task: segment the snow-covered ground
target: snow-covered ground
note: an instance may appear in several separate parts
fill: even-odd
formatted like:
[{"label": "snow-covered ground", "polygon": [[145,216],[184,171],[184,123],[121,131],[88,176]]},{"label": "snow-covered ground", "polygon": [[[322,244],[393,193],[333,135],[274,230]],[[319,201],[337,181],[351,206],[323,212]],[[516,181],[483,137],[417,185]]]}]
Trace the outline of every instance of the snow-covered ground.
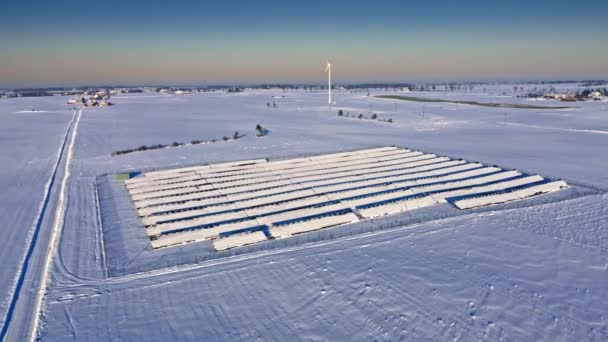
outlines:
[{"label": "snow-covered ground", "polygon": [[[2,239],[0,239],[0,259],[2,263],[0,267],[0,316],[3,322],[11,302],[15,289],[19,287],[19,277],[23,274],[22,270],[29,267],[25,251],[41,237],[37,233],[40,227],[49,221],[43,213],[53,211],[55,193],[49,185],[53,180],[59,156],[59,150],[63,142],[71,117],[71,111],[58,98],[3,99],[0,103],[0,165],[0,218],[2,218]],[[61,174],[61,168],[56,171]]]},{"label": "snow-covered ground", "polygon": [[[112,99],[116,107],[84,109],[79,123],[66,191],[65,217],[44,302],[40,336],[45,340],[235,340],[450,340],[608,340],[608,173],[608,104],[601,102],[572,103],[573,109],[553,110],[504,109],[442,103],[420,103],[373,98],[361,93],[336,93],[336,104],[329,113],[324,93],[288,92],[279,100],[267,92],[235,94],[135,95]],[[500,205],[455,216],[422,210],[376,219],[377,230],[353,226],[351,233],[312,236],[269,248],[226,253],[222,258],[197,258],[205,242],[176,248],[156,259],[143,230],[134,218],[130,227],[128,219],[134,211],[126,197],[117,196],[112,174],[125,171],[161,169],[215,162],[269,157],[275,159],[376,147],[396,145],[565,180],[581,190],[521,205]],[[62,97],[0,100],[2,181],[0,216],[4,219],[0,275],[0,320],[10,341],[29,334],[28,306],[35,295],[55,215],[65,165],[60,162],[41,231],[32,262],[9,325],[6,318],[37,216],[73,113]],[[113,151],[147,145],[229,138],[236,130],[245,135],[240,140],[146,151],[111,157]],[[407,95],[492,102],[522,103],[529,100],[479,93],[478,89],[471,94],[411,93]],[[376,112],[381,119],[393,118],[394,124],[336,116],[338,108],[353,114]],[[271,132],[265,137],[256,139],[254,127],[259,123]],[[113,208],[113,215],[99,215],[99,206]],[[536,101],[531,104],[562,105],[552,101]],[[265,103],[275,101],[278,108],[268,108]]]}]

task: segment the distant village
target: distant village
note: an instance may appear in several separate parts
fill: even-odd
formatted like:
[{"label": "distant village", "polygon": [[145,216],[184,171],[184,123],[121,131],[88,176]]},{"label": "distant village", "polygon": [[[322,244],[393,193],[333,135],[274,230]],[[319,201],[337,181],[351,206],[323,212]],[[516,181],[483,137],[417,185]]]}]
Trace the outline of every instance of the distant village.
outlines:
[{"label": "distant village", "polygon": [[[214,86],[185,87],[165,86],[144,86],[140,87],[116,86],[65,88],[28,88],[8,90],[0,90],[0,99],[5,98],[49,96],[71,96],[67,103],[71,105],[81,105],[89,107],[101,107],[114,105],[110,100],[113,95],[136,93],[155,93],[181,95],[212,92],[239,93],[245,90],[298,91],[308,92],[323,91],[328,87],[320,85],[304,85],[271,84],[244,87],[238,86],[226,86],[222,85]],[[608,101],[608,81],[584,81],[578,82],[570,81],[548,82],[530,82],[514,85],[511,89],[505,88],[499,95],[512,95],[523,98],[530,98],[551,100],[567,102],[588,101]],[[479,92],[486,93],[486,87],[494,83],[443,83],[439,84],[425,83],[421,84],[395,83],[379,84],[351,84],[331,87],[336,90],[346,92],[363,92],[369,95],[370,91],[403,92],[459,92],[468,93]],[[576,84],[573,90],[555,87],[561,83]]]},{"label": "distant village", "polygon": [[[589,90],[589,89],[578,92],[570,93],[551,93],[543,94],[542,97],[544,99],[561,101],[566,102],[589,101],[602,101],[608,99],[608,89],[604,88],[605,89]],[[540,97],[539,95],[535,97]]]},{"label": "distant village", "polygon": [[148,93],[173,94],[177,95],[198,93],[211,92],[242,92],[243,88],[231,86],[209,86],[207,87],[97,87],[61,88],[30,88],[6,90],[0,89],[0,99],[5,98],[34,97],[57,96],[73,96],[74,98],[68,100],[68,104],[82,104],[86,106],[109,106],[113,105],[109,100],[112,96],[121,94]]},{"label": "distant village", "polygon": [[111,106],[114,104],[108,100],[111,98],[111,91],[97,91],[95,92],[85,92],[85,94],[77,96],[76,98],[68,100],[66,104],[81,104],[86,107],[94,107],[101,106],[99,107]]}]

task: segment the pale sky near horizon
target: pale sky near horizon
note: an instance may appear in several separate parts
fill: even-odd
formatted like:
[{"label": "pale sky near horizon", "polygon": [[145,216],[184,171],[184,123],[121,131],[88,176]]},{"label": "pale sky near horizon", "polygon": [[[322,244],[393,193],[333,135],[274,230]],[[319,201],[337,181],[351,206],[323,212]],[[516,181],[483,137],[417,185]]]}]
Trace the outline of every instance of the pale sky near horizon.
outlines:
[{"label": "pale sky near horizon", "polygon": [[296,82],[301,83],[321,83],[324,79],[323,68],[326,58],[333,62],[336,83],[474,80],[529,80],[608,79],[608,22],[606,18],[608,1],[589,0],[585,2],[517,0],[409,1],[386,0],[368,1],[281,1],[271,0],[249,1],[144,1],[84,3],[70,0],[52,1],[16,1],[4,4],[0,13],[0,87],[79,85],[89,84],[211,84]]}]

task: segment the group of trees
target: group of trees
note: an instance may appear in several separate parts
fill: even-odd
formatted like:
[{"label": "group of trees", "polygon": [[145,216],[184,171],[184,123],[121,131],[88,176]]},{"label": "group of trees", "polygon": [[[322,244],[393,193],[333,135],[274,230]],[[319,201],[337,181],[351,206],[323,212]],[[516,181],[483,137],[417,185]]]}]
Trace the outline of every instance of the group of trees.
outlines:
[{"label": "group of trees", "polygon": [[276,102],[272,102],[272,105],[270,102],[266,102],[268,103],[266,104],[268,108],[277,108],[277,106]]},{"label": "group of trees", "polygon": [[516,86],[513,86],[514,93],[515,93],[519,92],[517,91],[524,92],[524,86],[520,86],[514,85]]},{"label": "group of trees", "polygon": [[601,88],[603,89],[598,88],[596,89],[586,89],[580,92],[577,92],[577,95],[584,97],[588,97],[589,96],[593,93],[597,92],[603,95],[604,96],[608,96],[608,88]]},{"label": "group of trees", "polygon": [[[352,117],[349,112],[344,113],[344,112],[341,108],[338,112],[338,117],[348,117],[360,119],[368,119],[365,115],[361,113],[357,115],[353,114]],[[386,119],[380,119],[376,113],[374,113],[370,116],[369,120],[377,120],[379,121],[392,123],[394,119],[390,118],[385,120]]]},{"label": "group of trees", "polygon": [[155,145],[151,145],[149,146],[143,145],[137,148],[133,149],[118,150],[111,153],[113,154],[110,155],[114,156],[126,154],[139,151],[143,151],[159,149],[167,147],[167,145],[157,144]]},{"label": "group of trees", "polygon": [[[169,145],[158,144],[149,146],[143,145],[137,148],[133,149],[118,150],[111,153],[111,155],[114,156],[126,154],[134,152],[160,149],[170,147],[177,147],[185,145],[185,143],[179,142],[174,142]],[[237,130],[233,134],[231,139],[226,136],[222,138],[223,141],[236,140],[240,138],[241,136]],[[213,143],[218,141],[217,139],[213,139],[209,141],[204,141],[196,139],[191,141],[191,144],[194,145],[205,143]]]}]

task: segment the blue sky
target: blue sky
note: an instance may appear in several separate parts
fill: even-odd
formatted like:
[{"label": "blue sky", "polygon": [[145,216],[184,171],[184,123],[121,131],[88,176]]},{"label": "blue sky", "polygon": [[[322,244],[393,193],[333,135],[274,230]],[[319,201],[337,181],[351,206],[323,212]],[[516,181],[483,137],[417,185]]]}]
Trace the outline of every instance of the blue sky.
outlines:
[{"label": "blue sky", "polygon": [[608,1],[590,0],[578,3],[558,0],[550,1],[466,1],[284,1],[106,1],[94,3],[61,0],[57,1],[14,1],[3,4],[0,15],[0,86],[46,85],[175,83],[180,84],[289,82],[322,82],[324,60],[332,59],[337,82],[479,80],[583,79],[608,78],[608,25],[605,17],[608,10]]}]

